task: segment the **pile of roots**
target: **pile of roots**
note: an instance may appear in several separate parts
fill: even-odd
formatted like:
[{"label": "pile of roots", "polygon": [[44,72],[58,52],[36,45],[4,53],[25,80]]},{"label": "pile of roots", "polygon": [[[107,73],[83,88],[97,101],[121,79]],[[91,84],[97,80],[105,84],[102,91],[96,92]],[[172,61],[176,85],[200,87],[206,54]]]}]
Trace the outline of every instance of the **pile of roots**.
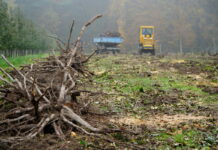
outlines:
[{"label": "pile of roots", "polygon": [[44,131],[47,126],[52,127],[54,132],[61,139],[65,139],[65,133],[66,129],[72,127],[89,134],[96,132],[102,132],[102,129],[96,128],[91,125],[81,117],[80,112],[85,106],[77,105],[76,97],[83,93],[90,92],[83,90],[78,90],[79,83],[80,77],[89,77],[91,74],[84,65],[94,53],[92,55],[88,56],[83,55],[81,51],[81,38],[87,27],[97,19],[101,17],[100,14],[92,19],[86,24],[82,28],[77,40],[71,43],[71,36],[73,29],[73,24],[72,24],[68,40],[66,44],[57,38],[57,42],[60,50],[60,55],[57,56],[55,53],[51,56],[43,60],[30,65],[21,67],[21,69],[18,69],[3,56],[2,57],[5,61],[13,70],[7,73],[3,68],[0,68],[1,72],[0,80],[1,80],[0,92],[1,98],[0,111],[1,115],[0,120],[0,135],[8,135],[7,138],[2,139],[4,142],[29,139],[33,138]]}]

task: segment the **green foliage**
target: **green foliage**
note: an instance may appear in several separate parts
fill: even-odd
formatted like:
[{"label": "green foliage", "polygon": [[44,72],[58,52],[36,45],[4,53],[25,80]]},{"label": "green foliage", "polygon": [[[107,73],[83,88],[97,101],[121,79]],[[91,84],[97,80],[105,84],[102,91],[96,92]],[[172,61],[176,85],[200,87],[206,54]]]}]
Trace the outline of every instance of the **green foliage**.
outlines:
[{"label": "green foliage", "polygon": [[20,50],[46,50],[54,46],[54,42],[47,37],[46,32],[42,29],[35,26],[33,22],[29,20],[24,16],[19,8],[9,9],[7,3],[2,0],[0,0],[0,50],[15,50],[13,49]]},{"label": "green foliage", "polygon": [[85,140],[80,140],[80,142],[79,142],[82,147],[87,148],[93,147],[93,145],[89,143]]}]

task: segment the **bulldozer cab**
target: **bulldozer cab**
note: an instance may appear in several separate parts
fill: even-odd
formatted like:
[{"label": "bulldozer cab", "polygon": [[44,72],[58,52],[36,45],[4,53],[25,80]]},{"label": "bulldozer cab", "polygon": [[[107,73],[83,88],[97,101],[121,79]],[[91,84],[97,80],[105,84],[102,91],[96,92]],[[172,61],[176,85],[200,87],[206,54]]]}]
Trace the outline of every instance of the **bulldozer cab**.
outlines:
[{"label": "bulldozer cab", "polygon": [[146,36],[150,36],[150,38],[153,34],[153,28],[144,28],[140,29],[142,30],[142,35]]}]

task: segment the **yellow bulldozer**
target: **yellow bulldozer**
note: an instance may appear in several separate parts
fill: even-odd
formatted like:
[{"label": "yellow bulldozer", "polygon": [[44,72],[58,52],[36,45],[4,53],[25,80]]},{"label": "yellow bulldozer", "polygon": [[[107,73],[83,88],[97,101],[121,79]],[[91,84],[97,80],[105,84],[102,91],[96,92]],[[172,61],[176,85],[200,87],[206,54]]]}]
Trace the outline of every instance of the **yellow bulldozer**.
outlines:
[{"label": "yellow bulldozer", "polygon": [[154,30],[154,26],[140,26],[140,33],[139,48],[139,54],[148,53],[153,54],[151,55],[155,55],[155,39]]}]

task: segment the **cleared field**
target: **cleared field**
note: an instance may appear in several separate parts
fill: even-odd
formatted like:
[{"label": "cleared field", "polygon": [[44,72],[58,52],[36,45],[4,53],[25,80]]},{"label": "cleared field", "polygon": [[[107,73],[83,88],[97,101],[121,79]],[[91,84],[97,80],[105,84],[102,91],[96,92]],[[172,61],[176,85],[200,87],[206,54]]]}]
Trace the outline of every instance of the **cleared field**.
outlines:
[{"label": "cleared field", "polygon": [[[48,134],[32,141],[18,145],[18,149],[27,149],[33,144],[36,150],[43,146],[46,149],[134,149],[216,149],[218,144],[218,72],[218,57],[188,56],[172,56],[160,57],[128,55],[119,55],[115,56],[109,55],[94,56],[87,65],[88,69],[95,74],[90,82],[84,81],[84,87],[80,88],[101,93],[90,97],[92,102],[89,110],[89,115],[82,116],[95,127],[120,128],[123,132],[108,133],[104,135],[96,136],[88,136],[78,131],[72,129],[73,133],[69,133],[67,141],[61,142],[56,140],[57,138]],[[27,60],[18,64],[28,63],[30,58],[27,58]]]},{"label": "cleared field", "polygon": [[[110,93],[116,95],[103,98],[99,103],[102,103],[102,111],[117,112],[116,115],[108,116],[109,120],[118,126],[130,129],[141,134],[136,135],[123,133],[118,133],[111,135],[115,139],[124,142],[139,145],[147,149],[188,149],[193,148],[202,149],[218,148],[218,122],[217,118],[218,102],[218,57],[207,57],[195,56],[191,57],[181,56],[168,56],[161,58],[146,56],[119,55],[117,56],[97,56],[90,62],[89,67],[97,75],[94,80],[97,91],[103,90],[104,93]],[[114,146],[115,149],[119,147]]]}]

